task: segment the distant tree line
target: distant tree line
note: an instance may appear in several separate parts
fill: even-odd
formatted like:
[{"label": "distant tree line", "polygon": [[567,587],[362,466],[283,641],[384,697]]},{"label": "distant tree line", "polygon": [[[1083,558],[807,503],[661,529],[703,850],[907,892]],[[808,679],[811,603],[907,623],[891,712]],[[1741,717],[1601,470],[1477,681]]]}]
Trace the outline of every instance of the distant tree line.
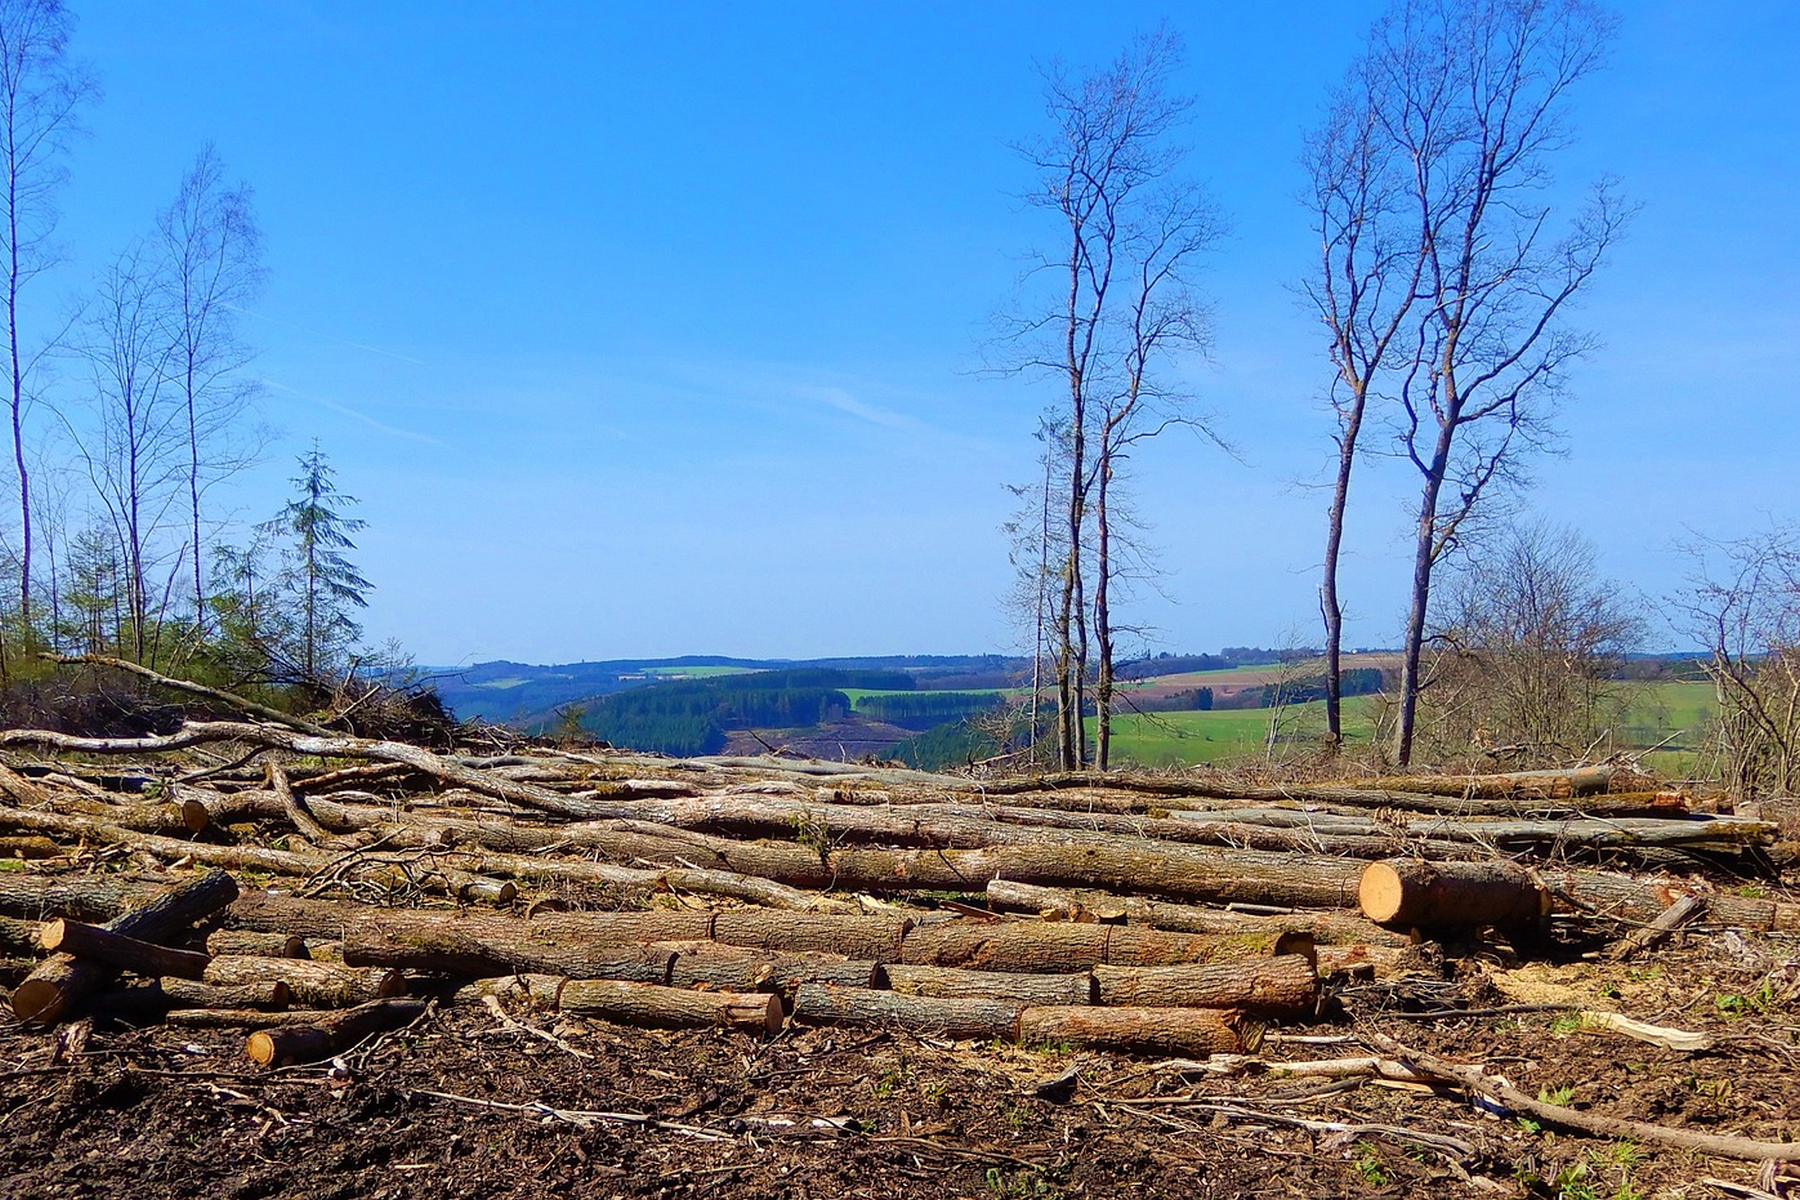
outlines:
[{"label": "distant tree line", "polygon": [[857,712],[870,719],[915,730],[924,730],[943,723],[957,721],[989,711],[1005,703],[1001,695],[993,693],[941,692],[916,692],[908,694],[867,695],[857,704]]}]

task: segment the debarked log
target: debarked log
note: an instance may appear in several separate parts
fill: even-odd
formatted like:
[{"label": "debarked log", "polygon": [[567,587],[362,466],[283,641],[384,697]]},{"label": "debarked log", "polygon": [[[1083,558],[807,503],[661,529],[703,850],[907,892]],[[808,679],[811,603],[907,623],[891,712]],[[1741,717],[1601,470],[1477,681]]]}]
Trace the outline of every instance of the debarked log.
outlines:
[{"label": "debarked log", "polygon": [[823,984],[801,984],[795,995],[793,1018],[798,1024],[872,1026],[958,1039],[1016,1039],[1019,1016],[1025,1006],[1015,1001],[980,998],[937,998]]},{"label": "debarked log", "polygon": [[558,1003],[560,1012],[595,1016],[623,1024],[683,1028],[723,1027],[760,1036],[774,1035],[783,1025],[781,1000],[773,994],[705,991],[609,980],[570,980],[562,987]]},{"label": "debarked log", "polygon": [[1260,1024],[1232,1010],[1192,1008],[1033,1007],[1019,1015],[1018,1042],[1029,1047],[1050,1045],[1191,1057],[1252,1052],[1260,1046],[1262,1031]]},{"label": "debarked log", "polygon": [[391,998],[373,1001],[309,1024],[264,1029],[250,1035],[246,1043],[246,1053],[252,1061],[264,1066],[277,1066],[318,1061],[343,1053],[367,1037],[396,1029],[411,1023],[426,1011],[427,1004],[421,1000]]},{"label": "debarked log", "polygon": [[1504,861],[1442,863],[1407,859],[1392,859],[1367,865],[1359,881],[1359,898],[1363,914],[1373,921],[1391,925],[1430,928],[1469,926],[1520,926],[1543,922],[1550,912],[1550,895],[1533,874]]},{"label": "debarked log", "polygon": [[1179,1007],[1231,1008],[1269,1016],[1300,1016],[1312,1013],[1318,1002],[1318,979],[1315,964],[1299,954],[1269,958],[1151,968],[1096,966],[1092,973],[1097,987],[1098,1003],[1115,1007],[1156,1008]]},{"label": "debarked log", "polygon": [[343,1008],[407,994],[406,981],[399,971],[378,967],[358,967],[296,959],[228,956],[214,959],[207,967],[203,981],[210,985],[224,987],[264,984],[280,981],[288,986],[295,1002],[308,1007]]},{"label": "debarked log", "polygon": [[[211,915],[238,895],[238,885],[227,873],[214,871],[170,890],[105,924],[105,930],[146,941],[164,940]],[[42,962],[12,993],[11,1006],[19,1020],[52,1023],[60,1019],[74,1002],[104,987],[117,974],[110,966],[58,953]]]}]

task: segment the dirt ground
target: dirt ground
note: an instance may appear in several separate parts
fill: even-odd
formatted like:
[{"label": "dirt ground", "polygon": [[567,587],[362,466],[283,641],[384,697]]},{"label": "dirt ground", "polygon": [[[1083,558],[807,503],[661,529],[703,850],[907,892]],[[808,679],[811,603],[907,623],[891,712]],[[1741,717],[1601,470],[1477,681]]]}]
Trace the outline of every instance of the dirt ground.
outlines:
[{"label": "dirt ground", "polygon": [[[930,1197],[1541,1196],[1578,1200],[1783,1194],[1780,1174],[1752,1164],[1575,1135],[1473,1107],[1459,1090],[1214,1070],[1148,1058],[936,1040],[881,1032],[793,1029],[768,1042],[721,1031],[655,1032],[546,1013],[435,1008],[411,1028],[373,1040],[333,1063],[259,1071],[243,1057],[244,1031],[111,1026],[0,1030],[0,1194],[9,1197],[634,1197]],[[1364,1055],[1363,1034],[1378,1030],[1410,1047],[1483,1067],[1544,1100],[1665,1125],[1781,1141],[1800,1134],[1800,944],[1791,938],[1701,929],[1629,966],[1594,965],[1568,940],[1521,962],[1501,947],[1465,948],[1401,981],[1339,985],[1330,1011],[1311,1023],[1273,1030],[1258,1058],[1286,1062]],[[1686,1054],[1575,1026],[1568,1008],[1611,1008],[1641,1020],[1713,1034],[1714,1049]]]}]

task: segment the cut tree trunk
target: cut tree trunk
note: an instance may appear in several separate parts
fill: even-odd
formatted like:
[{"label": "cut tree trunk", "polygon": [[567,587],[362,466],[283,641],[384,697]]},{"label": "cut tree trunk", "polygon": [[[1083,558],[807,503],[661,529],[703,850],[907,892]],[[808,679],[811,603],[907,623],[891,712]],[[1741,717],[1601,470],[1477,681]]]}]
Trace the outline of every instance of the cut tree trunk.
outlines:
[{"label": "cut tree trunk", "polygon": [[1318,1003],[1318,980],[1315,965],[1301,955],[1286,955],[1273,958],[1154,968],[1095,967],[1093,971],[1100,1005],[1142,1008],[1193,1007],[1240,1009],[1261,1015],[1295,1017],[1313,1014]]},{"label": "cut tree trunk", "polygon": [[912,923],[909,919],[883,916],[832,916],[726,908],[715,913],[710,938],[724,944],[770,950],[827,952],[858,960],[891,961],[899,958]]},{"label": "cut tree trunk", "polygon": [[1086,972],[1067,975],[1012,973],[914,965],[890,964],[882,969],[888,988],[897,994],[934,998],[1007,1000],[1024,1006],[1035,1005],[1073,1006],[1097,1003],[1094,976]]},{"label": "cut tree trunk", "polygon": [[1368,864],[1359,883],[1359,899],[1364,916],[1383,924],[1427,928],[1478,926],[1522,926],[1541,923],[1550,912],[1550,894],[1533,875],[1507,862],[1428,863],[1408,858]]},{"label": "cut tree trunk", "polygon": [[1261,1026],[1234,1011],[1208,1008],[1036,1007],[1025,1009],[1019,1019],[1018,1040],[1024,1046],[1066,1045],[1071,1047],[1191,1057],[1252,1052],[1260,1045]]},{"label": "cut tree trunk", "polygon": [[[168,891],[105,924],[108,931],[147,941],[166,940],[229,904],[238,894],[237,882],[222,871],[214,871]],[[11,1005],[18,1019],[49,1024],[58,1021],[75,1002],[104,987],[116,975],[111,967],[57,953],[40,964],[12,993]]]},{"label": "cut tree trunk", "polygon": [[722,1027],[761,1036],[777,1034],[784,1023],[780,999],[772,994],[705,991],[605,980],[570,980],[562,987],[558,1005],[562,1012],[601,1017],[616,1023],[679,1028]]},{"label": "cut tree trunk", "polygon": [[964,998],[931,998],[886,991],[839,987],[823,984],[803,984],[796,993],[793,1015],[796,1024],[874,1026],[954,1039],[990,1039],[1015,1040],[1022,1004],[996,999]]},{"label": "cut tree trunk", "polygon": [[246,1052],[251,1061],[263,1066],[279,1066],[323,1060],[343,1053],[369,1036],[390,1031],[411,1023],[427,1010],[425,1001],[406,999],[381,999],[346,1010],[337,1015],[307,1024],[259,1030],[247,1039]]},{"label": "cut tree trunk", "polygon": [[523,974],[478,979],[457,988],[449,995],[448,1002],[456,1006],[479,1005],[490,997],[505,1001],[515,1001],[554,1011],[558,1006],[562,990],[567,981],[562,976],[539,974]]},{"label": "cut tree trunk", "polygon": [[39,932],[38,943],[45,950],[67,954],[118,970],[128,971],[147,977],[167,976],[193,980],[201,979],[209,960],[208,954],[175,949],[69,919],[58,919],[46,923]]},{"label": "cut tree trunk", "polygon": [[1312,910],[1284,915],[1264,915],[1178,904],[1099,891],[1081,891],[1041,887],[1008,880],[996,880],[987,885],[986,896],[991,908],[1031,910],[1048,919],[1115,924],[1139,924],[1166,931],[1212,934],[1258,933],[1267,931],[1312,933],[1316,942],[1347,945],[1362,943],[1397,946],[1411,944],[1408,937],[1356,916],[1325,910]]},{"label": "cut tree trunk", "polygon": [[447,928],[440,931],[363,929],[347,932],[341,951],[346,965],[373,966],[468,977],[496,976],[505,973],[558,975],[575,979],[606,979],[667,985],[675,954],[643,945],[592,945],[576,938],[547,939],[533,935],[529,925],[522,922],[519,938],[483,936]]},{"label": "cut tree trunk", "polygon": [[885,977],[882,967],[874,961],[850,959],[820,952],[772,953],[714,943],[685,943],[666,947],[676,953],[669,983],[679,987],[706,987],[734,991],[770,991],[789,997],[801,983],[814,982],[867,988],[880,986]]},{"label": "cut tree trunk", "polygon": [[406,980],[398,971],[377,967],[358,967],[296,959],[229,956],[213,959],[205,972],[204,982],[212,986],[227,987],[282,982],[288,986],[296,1004],[320,1008],[346,1008],[407,994]]}]

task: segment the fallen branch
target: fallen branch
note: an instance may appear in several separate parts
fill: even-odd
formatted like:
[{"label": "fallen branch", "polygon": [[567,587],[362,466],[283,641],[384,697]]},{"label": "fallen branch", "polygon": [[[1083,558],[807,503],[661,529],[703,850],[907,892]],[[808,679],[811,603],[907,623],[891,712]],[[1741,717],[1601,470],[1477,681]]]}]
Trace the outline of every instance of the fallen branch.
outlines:
[{"label": "fallen branch", "polygon": [[1460,1064],[1409,1048],[1373,1031],[1365,1036],[1371,1044],[1421,1071],[1449,1081],[1458,1082],[1476,1092],[1498,1100],[1517,1113],[1547,1125],[1610,1140],[1631,1140],[1743,1161],[1792,1161],[1800,1157],[1800,1142],[1771,1142],[1726,1135],[1717,1135],[1586,1112],[1540,1101],[1472,1066]]}]

